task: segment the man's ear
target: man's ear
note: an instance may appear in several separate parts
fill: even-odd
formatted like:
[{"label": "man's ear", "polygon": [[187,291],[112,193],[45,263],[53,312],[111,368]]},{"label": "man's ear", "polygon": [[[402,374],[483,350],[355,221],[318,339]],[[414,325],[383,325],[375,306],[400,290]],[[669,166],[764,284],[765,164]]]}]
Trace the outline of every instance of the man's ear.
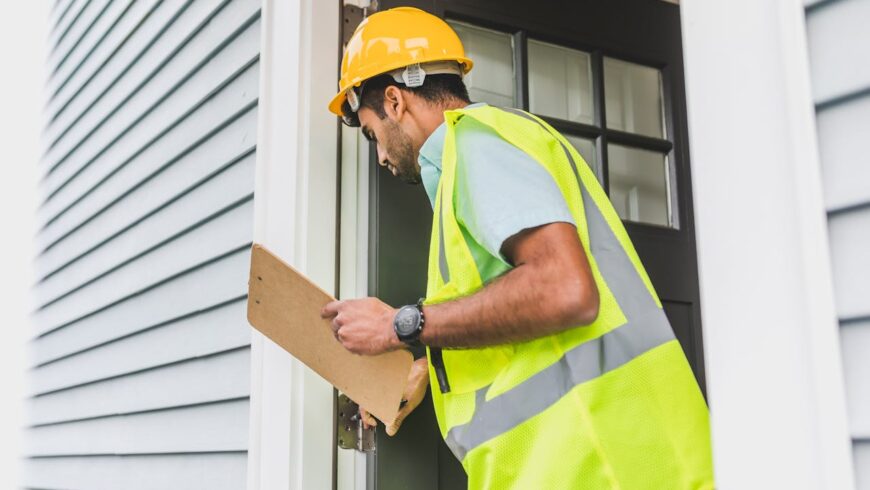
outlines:
[{"label": "man's ear", "polygon": [[386,87],[384,94],[384,108],[387,115],[391,119],[398,122],[403,116],[407,108],[407,94],[394,85]]}]

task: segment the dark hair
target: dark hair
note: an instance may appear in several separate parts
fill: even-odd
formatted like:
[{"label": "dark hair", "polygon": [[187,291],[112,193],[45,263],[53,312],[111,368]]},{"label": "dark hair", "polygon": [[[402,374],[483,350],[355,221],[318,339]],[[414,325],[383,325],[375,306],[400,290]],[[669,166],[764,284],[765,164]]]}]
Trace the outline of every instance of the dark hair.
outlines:
[{"label": "dark hair", "polygon": [[[466,87],[460,76],[452,74],[436,74],[426,76],[423,86],[415,87],[407,87],[403,83],[395,81],[391,75],[383,74],[372,78],[363,83],[360,109],[365,107],[374,111],[381,120],[387,116],[384,107],[384,101],[385,89],[390,86],[395,86],[403,90],[414,94],[433,104],[441,104],[454,100],[470,103],[468,92]],[[351,126],[359,126],[358,114],[350,110],[349,104],[346,100],[342,106],[342,111],[345,116],[345,120],[350,122]]]}]

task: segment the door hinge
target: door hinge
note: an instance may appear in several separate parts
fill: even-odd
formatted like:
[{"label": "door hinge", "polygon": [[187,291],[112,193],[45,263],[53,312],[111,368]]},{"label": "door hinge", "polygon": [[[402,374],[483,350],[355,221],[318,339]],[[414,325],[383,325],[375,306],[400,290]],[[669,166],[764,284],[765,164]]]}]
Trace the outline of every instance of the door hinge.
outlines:
[{"label": "door hinge", "polygon": [[377,11],[377,2],[345,0],[342,11],[341,33],[342,41],[342,46],[346,46],[349,40],[358,26],[365,18],[368,14]]},{"label": "door hinge", "polygon": [[343,394],[339,394],[338,398],[337,409],[336,429],[338,446],[343,449],[354,449],[363,452],[372,452],[376,450],[375,435],[375,428],[365,428],[360,417],[358,405]]}]

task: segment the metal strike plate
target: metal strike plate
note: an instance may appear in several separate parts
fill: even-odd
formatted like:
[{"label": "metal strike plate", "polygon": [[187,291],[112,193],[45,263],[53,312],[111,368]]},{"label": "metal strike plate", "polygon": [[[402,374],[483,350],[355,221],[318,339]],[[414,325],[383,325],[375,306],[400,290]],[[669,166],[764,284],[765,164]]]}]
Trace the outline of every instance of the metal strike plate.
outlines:
[{"label": "metal strike plate", "polygon": [[366,10],[369,6],[367,1],[364,5],[355,5],[355,3],[364,3],[362,2],[345,2],[342,12],[343,21],[341,25],[342,45],[345,47],[357,27],[366,16]]},{"label": "metal strike plate", "polygon": [[354,449],[363,452],[372,452],[376,450],[375,437],[375,428],[364,429],[359,412],[359,406],[343,394],[339,394],[337,406],[337,442],[339,447],[343,449]]}]

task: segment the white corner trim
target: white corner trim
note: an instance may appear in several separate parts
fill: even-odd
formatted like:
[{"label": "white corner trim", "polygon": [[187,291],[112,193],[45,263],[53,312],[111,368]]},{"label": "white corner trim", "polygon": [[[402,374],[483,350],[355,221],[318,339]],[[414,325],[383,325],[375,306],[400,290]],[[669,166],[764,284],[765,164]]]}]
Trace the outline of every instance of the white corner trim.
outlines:
[{"label": "white corner trim", "polygon": [[808,43],[806,36],[805,8],[785,2],[781,11],[781,44],[787,52],[782,57],[784,71],[791,82],[783,87],[789,110],[785,117],[790,124],[788,129],[793,141],[791,159],[794,163],[794,184],[796,191],[796,212],[800,218],[799,239],[804,305],[808,325],[809,355],[813,366],[811,383],[814,390],[816,417],[820,424],[818,429],[820,458],[818,462],[824,488],[853,488],[855,484],[852,451],[846,403],[845,383],[831,267],[820,157],[818,149],[815,108],[813,103],[810,76]]},{"label": "white corner trim", "polygon": [[[334,290],[337,162],[337,120],[326,108],[335,83],[323,83],[336,77],[335,59],[338,52],[339,3],[319,0],[263,0],[260,66],[260,88],[254,214],[254,241],[265,245],[312,278],[328,291]],[[252,341],[252,369],[247,489],[252,490],[292,490],[331,489],[333,482],[333,390],[330,385],[270,341],[254,331]]]},{"label": "white corner trim", "polygon": [[834,307],[809,76],[802,3],[794,0],[685,0],[681,1],[693,182],[708,393],[710,402],[715,470],[718,488],[854,489],[836,316]]}]

